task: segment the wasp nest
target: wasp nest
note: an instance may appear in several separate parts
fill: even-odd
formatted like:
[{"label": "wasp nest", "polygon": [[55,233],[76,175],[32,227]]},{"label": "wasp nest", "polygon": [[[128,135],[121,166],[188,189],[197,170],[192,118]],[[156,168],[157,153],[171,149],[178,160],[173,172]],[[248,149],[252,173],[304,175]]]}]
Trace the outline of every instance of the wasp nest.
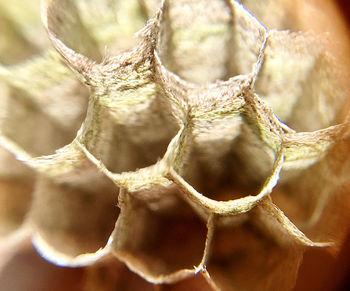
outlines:
[{"label": "wasp nest", "polygon": [[[143,279],[156,284],[175,283],[190,277],[203,278],[210,290],[258,290],[288,290],[293,288],[304,251],[311,247],[326,247],[341,240],[346,205],[343,186],[348,180],[349,165],[346,155],[349,143],[346,116],[346,97],[340,81],[342,76],[326,46],[327,38],[297,31],[297,22],[280,1],[171,0],[167,1],[78,0],[42,1],[41,17],[55,51],[51,49],[38,24],[38,8],[29,0],[21,1],[22,14],[16,10],[17,1],[2,0],[0,8],[0,61],[0,146],[0,227],[2,260],[0,271],[23,240],[30,238],[41,255],[55,264],[63,266],[88,266],[93,274],[94,267],[115,257]],[[92,274],[84,290],[105,290],[95,282]],[[138,31],[138,39],[132,37]]]}]

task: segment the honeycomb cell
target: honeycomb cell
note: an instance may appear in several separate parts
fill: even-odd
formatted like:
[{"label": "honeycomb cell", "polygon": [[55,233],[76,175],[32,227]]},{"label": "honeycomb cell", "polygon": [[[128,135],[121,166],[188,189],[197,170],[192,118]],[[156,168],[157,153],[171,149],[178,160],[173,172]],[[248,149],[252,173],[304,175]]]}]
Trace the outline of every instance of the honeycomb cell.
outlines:
[{"label": "honeycomb cell", "polygon": [[[264,51],[264,59],[255,88],[258,95],[268,103],[281,121],[298,131],[311,131],[327,127],[336,122],[335,118],[338,114],[345,101],[345,94],[341,89],[341,84],[334,68],[335,60],[333,56],[327,50],[325,40],[318,38],[310,32],[309,34],[299,32],[291,33],[287,31],[271,31],[268,36],[265,50]],[[285,71],[283,77],[276,72]],[[305,112],[309,113],[305,117]],[[307,41],[304,39],[307,35]]]},{"label": "honeycomb cell", "polygon": [[187,81],[199,84],[213,83],[218,80],[226,80],[234,76],[251,73],[256,62],[264,42],[265,31],[263,26],[250,14],[235,1],[225,1],[190,1],[166,1],[161,18],[161,31],[158,52],[163,63],[168,69]]},{"label": "honeycomb cell", "polygon": [[[348,163],[341,160],[339,156],[344,154],[349,147],[347,138],[337,144],[322,160],[308,168],[297,172],[292,175],[288,172],[289,178],[278,186],[272,194],[272,198],[278,207],[283,210],[290,219],[306,234],[314,240],[323,241],[321,240],[341,241],[344,234],[344,225],[342,221],[347,221],[347,211],[344,209],[347,208],[346,182],[341,178],[348,169]],[[335,211],[339,213],[344,213],[341,215],[332,215]],[[282,172],[281,179],[284,180],[284,173]]]},{"label": "honeycomb cell", "polygon": [[[260,290],[274,290],[283,289],[287,290],[294,284],[297,274],[297,267],[300,263],[302,258],[302,250],[290,245],[286,248],[279,245],[262,231],[258,230],[249,220],[241,224],[228,225],[215,228],[212,244],[210,248],[210,255],[207,267],[210,276],[221,290],[254,290],[258,285]],[[281,276],[284,272],[288,272],[288,276]]]},{"label": "honeycomb cell", "polygon": [[94,253],[105,246],[113,229],[119,213],[117,205],[117,190],[113,184],[106,178],[101,175],[94,167],[83,163],[79,171],[80,174],[85,175],[88,182],[81,184],[74,179],[73,171],[68,179],[63,175],[58,175],[55,177],[50,177],[42,175],[38,180],[34,194],[34,201],[31,208],[29,217],[34,233],[33,238],[36,246],[44,257],[60,265],[75,265],[84,264],[79,262],[79,255],[89,253]]},{"label": "honeycomb cell", "polygon": [[[150,54],[153,46],[145,47],[147,36],[142,37],[136,50],[126,52],[118,57],[107,57],[101,63],[96,64],[90,59],[66,46],[55,32],[57,24],[54,16],[50,14],[50,9],[54,9],[55,2],[49,2],[47,18],[47,28],[52,34],[52,40],[58,50],[72,68],[77,72],[79,77],[90,87],[91,94],[86,118],[78,134],[79,141],[94,155],[104,163],[109,170],[116,173],[125,172],[152,165],[165,153],[167,145],[176,133],[176,125],[164,104],[159,90],[153,80],[152,71],[153,60]],[[134,111],[133,115],[128,114],[130,110]]]},{"label": "honeycomb cell", "polygon": [[[121,214],[116,225],[116,229],[113,235],[113,251],[117,257],[126,263],[130,269],[137,273],[141,274],[150,281],[155,283],[166,282],[172,282],[188,276],[194,273],[194,268],[200,264],[202,259],[206,240],[206,225],[190,207],[179,199],[176,188],[172,187],[168,189],[163,189],[161,197],[155,198],[149,197],[149,201],[147,202],[134,197],[132,193],[122,192],[119,198],[119,204],[121,208]],[[142,190],[135,195],[142,196]]]}]

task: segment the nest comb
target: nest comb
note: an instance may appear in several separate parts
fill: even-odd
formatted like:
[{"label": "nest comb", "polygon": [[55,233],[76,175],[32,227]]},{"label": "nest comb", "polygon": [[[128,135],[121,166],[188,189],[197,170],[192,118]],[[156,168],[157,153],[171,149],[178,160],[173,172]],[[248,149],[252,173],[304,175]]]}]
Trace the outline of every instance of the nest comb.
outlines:
[{"label": "nest comb", "polygon": [[[341,239],[339,230],[344,220],[341,209],[344,193],[340,187],[347,182],[349,166],[346,156],[348,145],[348,127],[346,119],[346,97],[340,81],[340,71],[327,48],[325,38],[308,33],[283,30],[287,25],[286,16],[275,1],[263,1],[264,5],[249,1],[220,0],[118,1],[48,0],[42,2],[42,19],[55,51],[47,48],[47,44],[31,42],[26,56],[16,54],[0,67],[1,88],[0,115],[0,179],[3,201],[0,207],[2,240],[8,244],[20,232],[31,239],[42,256],[60,266],[85,266],[97,264],[109,257],[116,257],[131,270],[153,284],[174,283],[192,276],[203,276],[213,290],[271,290],[292,288],[305,250],[311,247],[326,247]],[[9,37],[23,41],[19,29]],[[272,6],[277,14],[273,21],[268,16]],[[129,36],[143,26],[137,40]],[[33,28],[30,32],[35,41],[38,34]],[[9,21],[5,11],[0,21]]]}]

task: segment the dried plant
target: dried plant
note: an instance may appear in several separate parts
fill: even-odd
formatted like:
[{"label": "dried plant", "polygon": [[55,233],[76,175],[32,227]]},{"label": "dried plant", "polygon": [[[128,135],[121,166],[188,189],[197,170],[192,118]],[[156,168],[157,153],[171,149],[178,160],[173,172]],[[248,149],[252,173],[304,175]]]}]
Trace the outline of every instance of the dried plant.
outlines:
[{"label": "dried plant", "polygon": [[[154,284],[175,283],[190,277],[205,279],[208,290],[288,290],[293,288],[304,252],[309,248],[338,247],[343,239],[347,205],[345,186],[349,178],[347,107],[346,91],[342,83],[343,71],[327,48],[328,37],[306,32],[296,32],[300,28],[296,15],[291,14],[283,1],[266,1],[202,0],[137,1],[107,0],[47,0],[42,3],[42,20],[55,51],[51,49],[40,27],[38,12],[33,8],[33,1],[21,1],[22,15],[15,11],[16,1],[0,0],[0,161],[0,252],[3,256],[0,272],[25,239],[30,239],[43,257],[60,266],[90,266],[83,290],[125,290],[112,280],[102,280],[98,274],[101,266],[113,266],[115,257],[140,277]],[[138,39],[132,37],[138,29]]]}]

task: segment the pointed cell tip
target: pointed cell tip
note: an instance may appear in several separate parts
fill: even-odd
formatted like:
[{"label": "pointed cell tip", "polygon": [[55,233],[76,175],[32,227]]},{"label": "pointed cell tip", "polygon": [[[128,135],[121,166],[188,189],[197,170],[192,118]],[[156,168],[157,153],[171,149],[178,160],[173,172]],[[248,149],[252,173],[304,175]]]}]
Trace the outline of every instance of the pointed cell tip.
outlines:
[{"label": "pointed cell tip", "polygon": [[88,85],[94,85],[94,73],[96,74],[95,67],[98,65],[87,57],[75,51],[67,46],[55,33],[51,25],[50,21],[53,17],[52,12],[55,8],[55,0],[41,0],[41,16],[43,24],[48,34],[50,40],[52,44],[56,50],[63,58],[71,69],[78,74],[78,76],[82,81]]}]

